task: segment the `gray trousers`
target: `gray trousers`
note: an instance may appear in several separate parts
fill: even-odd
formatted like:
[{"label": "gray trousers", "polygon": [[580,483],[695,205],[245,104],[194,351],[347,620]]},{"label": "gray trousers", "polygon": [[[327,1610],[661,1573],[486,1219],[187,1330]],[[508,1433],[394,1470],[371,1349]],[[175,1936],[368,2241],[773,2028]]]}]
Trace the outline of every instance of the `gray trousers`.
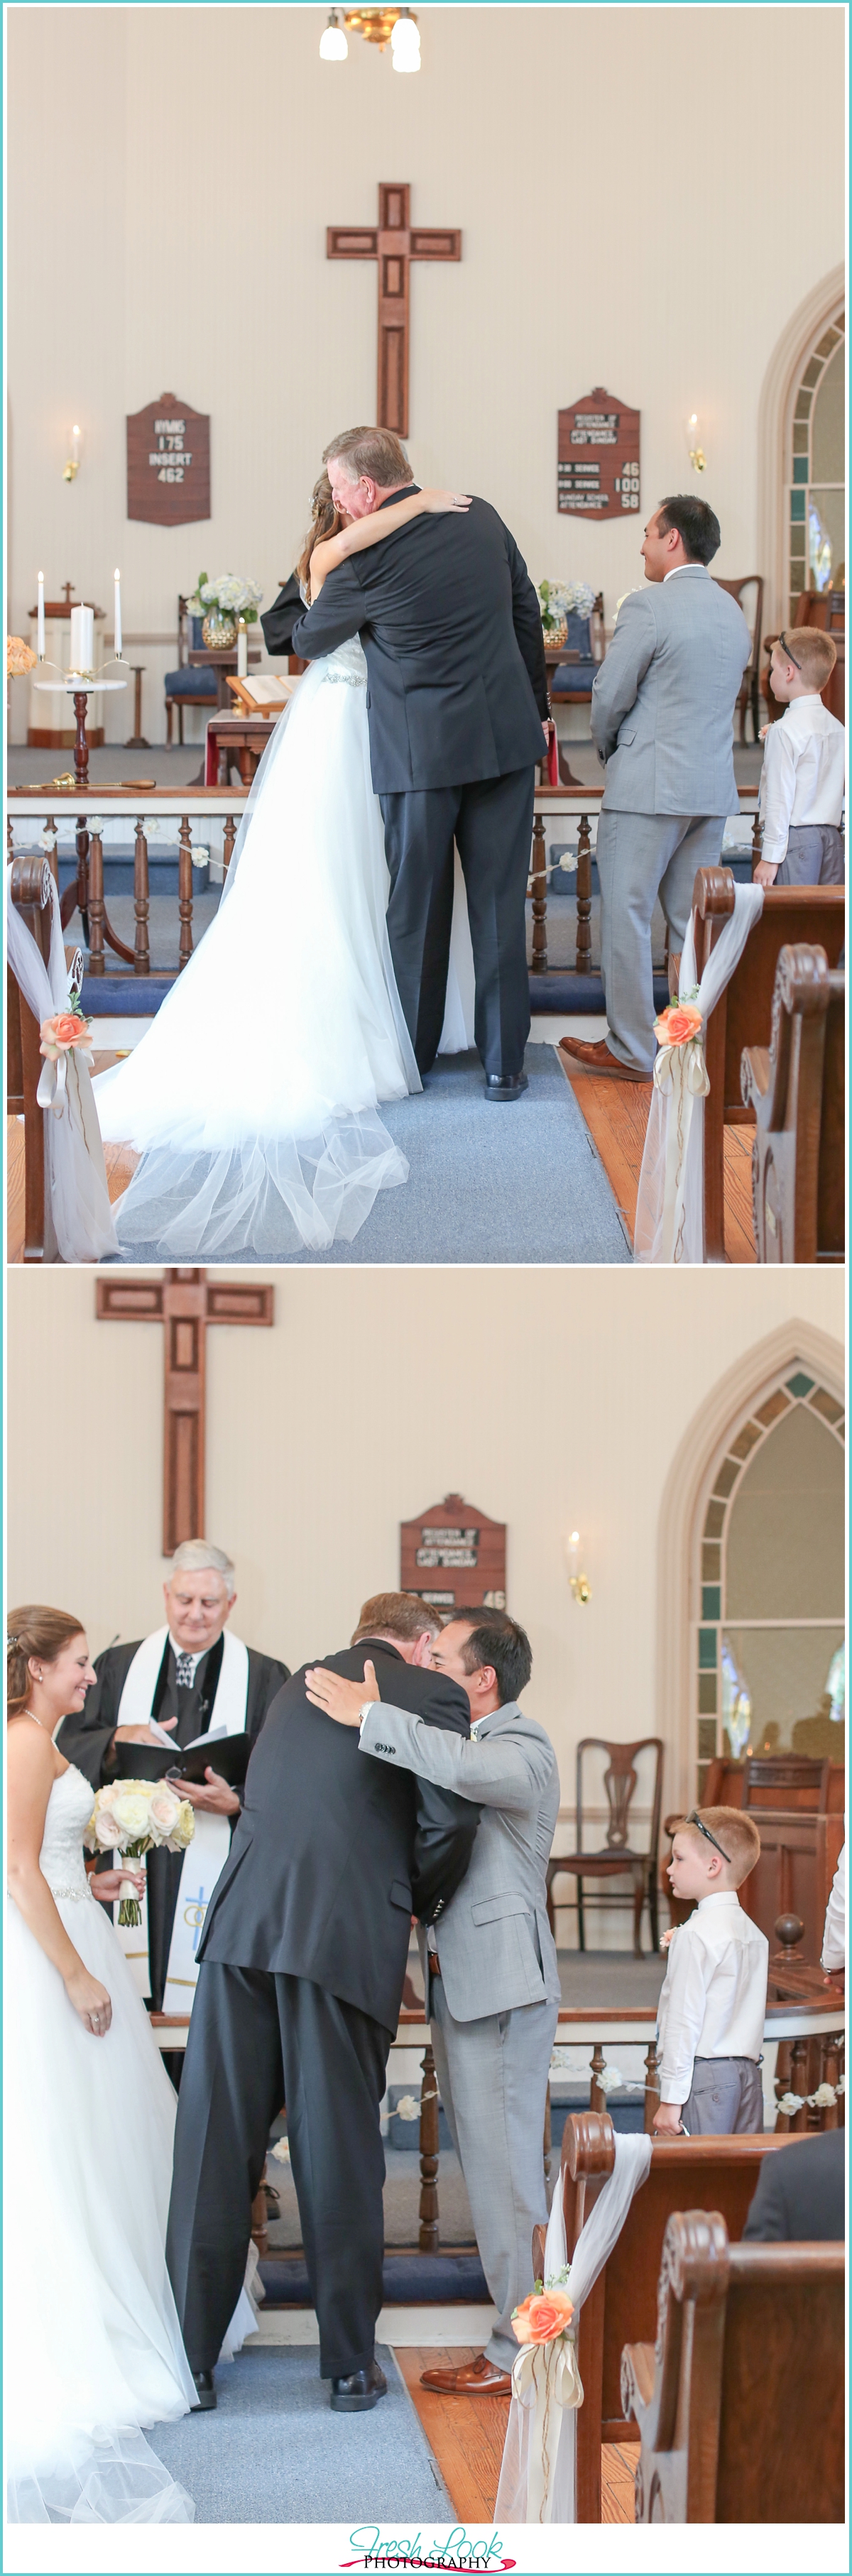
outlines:
[{"label": "gray trousers", "polygon": [[841,884],[845,882],[844,839],[839,827],[827,825],[790,827],[785,856],[775,878],[775,885],[813,885],[830,883]]},{"label": "gray trousers", "polygon": [[512,2311],[533,2289],[532,2230],[548,2221],[543,2159],[543,2134],[548,2075],[559,2003],[544,2001],[466,2022],[456,2021],[449,2011],[441,1978],[432,1977],[430,2009],[438,2087],[467,2189],[482,2266],[498,2319],[485,2349],[490,2360],[509,2371],[519,2351],[511,2326]]},{"label": "gray trousers", "polygon": [[696,869],[719,864],[725,823],[724,816],[697,817],[608,811],[604,806],[599,817],[596,852],[601,896],[601,954],[610,1050],[633,1069],[650,1075],[655,1055],[651,925],[658,896],[669,928],[671,950],[681,952],[689,920]]},{"label": "gray trousers", "polygon": [[764,2124],[761,2065],[746,2057],[695,2058],[691,2092],[681,2111],[682,2126],[691,2136],[763,2133]]}]

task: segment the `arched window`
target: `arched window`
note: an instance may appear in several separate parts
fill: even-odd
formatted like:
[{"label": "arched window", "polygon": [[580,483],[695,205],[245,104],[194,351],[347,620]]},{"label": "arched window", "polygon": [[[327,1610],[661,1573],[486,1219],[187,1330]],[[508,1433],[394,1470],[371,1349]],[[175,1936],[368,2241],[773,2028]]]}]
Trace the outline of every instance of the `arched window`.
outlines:
[{"label": "arched window", "polygon": [[802,368],[794,394],[789,432],[787,511],[789,542],[789,618],[793,620],[799,593],[808,590],[822,591],[845,588],[845,316],[841,307],[821,331]]},{"label": "arched window", "polygon": [[844,1511],[845,1481],[843,1408],[836,1397],[803,1367],[788,1368],[781,1380],[762,1389],[760,1402],[733,1424],[707,1488],[700,1545],[700,1610],[695,1625],[695,1741],[698,1796],[702,1795],[708,1762],[715,1756],[786,1751],[844,1760]]}]

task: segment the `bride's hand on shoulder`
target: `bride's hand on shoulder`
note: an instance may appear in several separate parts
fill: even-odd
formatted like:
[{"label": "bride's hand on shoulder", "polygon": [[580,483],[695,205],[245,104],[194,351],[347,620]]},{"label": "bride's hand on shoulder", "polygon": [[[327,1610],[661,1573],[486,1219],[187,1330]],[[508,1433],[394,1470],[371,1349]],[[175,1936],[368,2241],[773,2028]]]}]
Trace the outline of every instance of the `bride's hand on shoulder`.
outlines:
[{"label": "bride's hand on shoulder", "polygon": [[430,514],[466,513],[470,507],[472,496],[431,487],[423,487],[420,497],[424,511]]},{"label": "bride's hand on shoulder", "polygon": [[112,2017],[112,2007],[109,1993],[78,1959],[75,1967],[70,1970],[64,1981],[69,2000],[88,2033],[97,2037],[103,2037],[109,2029]]}]

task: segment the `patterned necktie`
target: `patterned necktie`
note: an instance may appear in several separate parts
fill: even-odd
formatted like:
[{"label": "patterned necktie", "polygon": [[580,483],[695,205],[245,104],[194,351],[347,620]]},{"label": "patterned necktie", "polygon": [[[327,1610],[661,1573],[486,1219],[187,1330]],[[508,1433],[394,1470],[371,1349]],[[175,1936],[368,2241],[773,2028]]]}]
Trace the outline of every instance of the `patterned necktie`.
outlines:
[{"label": "patterned necktie", "polygon": [[178,1689],[192,1690],[195,1658],[189,1653],[185,1651],[179,1651],[176,1655],[176,1681]]}]

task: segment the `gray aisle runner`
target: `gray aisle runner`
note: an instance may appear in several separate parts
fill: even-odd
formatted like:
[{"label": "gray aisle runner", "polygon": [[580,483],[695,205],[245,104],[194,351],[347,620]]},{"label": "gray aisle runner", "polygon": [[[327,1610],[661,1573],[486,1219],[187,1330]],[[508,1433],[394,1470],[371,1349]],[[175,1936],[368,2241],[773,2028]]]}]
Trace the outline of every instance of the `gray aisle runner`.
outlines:
[{"label": "gray aisle runner", "polygon": [[[530,1088],[515,1104],[488,1103],[481,1065],[475,1053],[439,1059],[422,1094],[380,1107],[381,1119],[410,1164],[406,1185],[380,1191],[369,1216],[353,1243],[338,1243],[329,1251],[280,1254],[281,1261],[305,1264],[521,1264],[628,1263],[631,1257],[608,1180],[572,1091],[549,1043],[529,1045],[525,1056]],[[125,1258],[135,1265],[160,1258],[156,1245],[135,1245]]]},{"label": "gray aisle runner", "polygon": [[217,2411],[184,2417],[178,2424],[157,2426],[146,2438],[174,2477],[185,2486],[196,2504],[196,2523],[371,2523],[398,2517],[446,2520],[449,2505],[421,2427],[389,2349],[379,2346],[376,2353],[388,2379],[388,2393],[369,2413],[351,2416],[331,2414],[329,2384],[318,2377],[318,2347],[247,2348],[232,2363],[216,2369]]}]

